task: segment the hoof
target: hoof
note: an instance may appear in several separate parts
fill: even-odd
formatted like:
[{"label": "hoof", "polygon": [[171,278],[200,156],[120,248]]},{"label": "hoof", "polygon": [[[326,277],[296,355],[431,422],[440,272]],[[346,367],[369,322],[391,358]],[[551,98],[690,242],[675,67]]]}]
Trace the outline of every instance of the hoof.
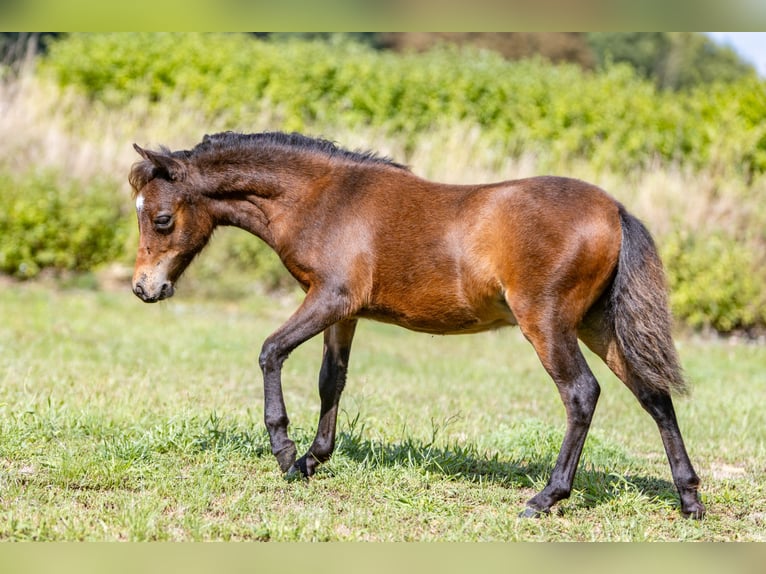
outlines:
[{"label": "hoof", "polygon": [[530,506],[526,506],[524,510],[518,515],[521,518],[540,518],[550,514],[550,510],[542,510],[534,508]]},{"label": "hoof", "polygon": [[704,518],[706,512],[706,508],[701,502],[697,502],[696,504],[691,506],[688,508],[682,508],[682,515],[687,518],[698,520]]},{"label": "hoof", "polygon": [[284,475],[284,479],[289,482],[308,482],[308,476],[304,474],[296,462]]},{"label": "hoof", "polygon": [[286,473],[294,466],[296,458],[296,446],[291,442],[288,446],[277,452],[275,456],[282,472]]},{"label": "hoof", "polygon": [[285,479],[289,481],[301,480],[305,480],[307,481],[310,475],[306,465],[306,457],[304,456],[297,460],[290,468],[285,475]]}]

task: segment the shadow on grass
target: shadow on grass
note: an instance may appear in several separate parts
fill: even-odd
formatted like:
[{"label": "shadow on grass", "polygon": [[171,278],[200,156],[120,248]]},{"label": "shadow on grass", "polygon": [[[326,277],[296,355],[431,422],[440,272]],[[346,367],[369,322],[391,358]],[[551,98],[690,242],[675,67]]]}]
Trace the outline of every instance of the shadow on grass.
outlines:
[{"label": "shadow on grass", "polygon": [[[527,451],[525,455],[503,458],[496,452],[482,452],[474,445],[456,444],[440,447],[428,442],[409,438],[399,442],[387,443],[366,439],[353,431],[339,433],[336,454],[344,456],[365,467],[416,468],[454,480],[462,480],[479,483],[495,483],[512,488],[539,489],[546,484],[558,453],[558,446],[547,450],[544,444],[534,452]],[[621,497],[637,498],[673,508],[679,507],[675,486],[669,481],[633,472],[622,474],[619,469],[636,470],[636,462],[619,455],[613,456],[597,450],[592,454],[599,462],[590,462],[584,455],[576,472],[573,490],[581,495],[585,506],[592,507],[610,503]],[[610,467],[616,468],[612,473],[601,469]]]},{"label": "shadow on grass", "polygon": [[[561,432],[531,420],[508,430],[503,445],[492,451],[482,450],[474,443],[437,445],[436,436],[443,427],[434,426],[432,440],[420,440],[408,437],[396,442],[383,442],[365,438],[364,424],[357,418],[350,422],[349,429],[338,433],[334,457],[346,457],[364,469],[389,468],[413,469],[443,476],[450,480],[460,480],[478,483],[494,483],[511,488],[537,490],[542,488],[547,481],[556,459],[562,438]],[[670,507],[678,507],[677,493],[672,482],[645,475],[641,469],[641,461],[625,453],[621,446],[589,436],[574,481],[574,490],[588,508],[617,501],[638,499]],[[243,431],[235,425],[227,425],[214,413],[204,424],[204,430],[194,438],[192,450],[197,452],[213,450],[223,454],[236,452],[248,457],[272,457],[265,431]],[[309,442],[311,433],[296,428],[298,443]]]}]

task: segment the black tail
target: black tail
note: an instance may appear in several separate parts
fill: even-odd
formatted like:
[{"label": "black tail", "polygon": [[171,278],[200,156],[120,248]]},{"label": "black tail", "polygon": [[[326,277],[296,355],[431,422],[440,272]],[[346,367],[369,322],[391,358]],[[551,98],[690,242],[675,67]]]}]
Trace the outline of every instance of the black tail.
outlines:
[{"label": "black tail", "polygon": [[686,386],[671,334],[672,321],[669,308],[664,270],[654,242],[647,228],[620,205],[620,214],[622,229],[622,242],[617,271],[613,284],[609,306],[618,344],[628,368],[637,384],[643,384],[660,391],[685,393]]}]

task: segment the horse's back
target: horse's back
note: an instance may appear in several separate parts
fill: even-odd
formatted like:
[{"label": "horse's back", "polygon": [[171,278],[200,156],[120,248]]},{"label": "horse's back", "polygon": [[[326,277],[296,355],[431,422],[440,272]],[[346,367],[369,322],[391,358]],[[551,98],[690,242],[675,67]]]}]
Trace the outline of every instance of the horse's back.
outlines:
[{"label": "horse's back", "polygon": [[620,245],[620,227],[616,201],[594,185],[567,178],[541,177],[479,186],[447,186],[420,181],[415,192],[402,194],[402,201],[394,211],[381,210],[375,252],[371,292],[360,315],[396,323],[415,330],[445,333],[472,332],[516,324],[518,314],[526,314],[528,306],[539,305],[541,294],[559,295],[559,304],[576,307],[589,306],[602,291],[613,271]]}]

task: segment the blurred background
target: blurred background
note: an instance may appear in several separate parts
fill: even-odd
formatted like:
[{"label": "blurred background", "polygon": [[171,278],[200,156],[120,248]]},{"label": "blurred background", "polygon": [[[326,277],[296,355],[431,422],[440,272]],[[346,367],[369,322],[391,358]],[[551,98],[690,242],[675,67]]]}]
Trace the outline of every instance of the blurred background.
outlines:
[{"label": "blurred background", "polygon": [[[136,158],[131,144],[189,150],[208,132],[296,131],[328,138],[349,149],[373,150],[408,164],[417,175],[448,183],[478,183],[543,174],[574,176],[601,185],[646,222],[656,238],[668,272],[673,308],[680,328],[761,337],[766,323],[766,88],[758,44],[766,35],[705,34],[692,32],[622,33],[215,33],[16,33],[0,35],[0,290],[27,280],[60,289],[122,289],[130,298],[129,283],[138,234],[126,175]],[[184,296],[245,297],[254,290],[284,292],[294,288],[275,256],[256,239],[239,230],[222,230],[185,279]]]}]

